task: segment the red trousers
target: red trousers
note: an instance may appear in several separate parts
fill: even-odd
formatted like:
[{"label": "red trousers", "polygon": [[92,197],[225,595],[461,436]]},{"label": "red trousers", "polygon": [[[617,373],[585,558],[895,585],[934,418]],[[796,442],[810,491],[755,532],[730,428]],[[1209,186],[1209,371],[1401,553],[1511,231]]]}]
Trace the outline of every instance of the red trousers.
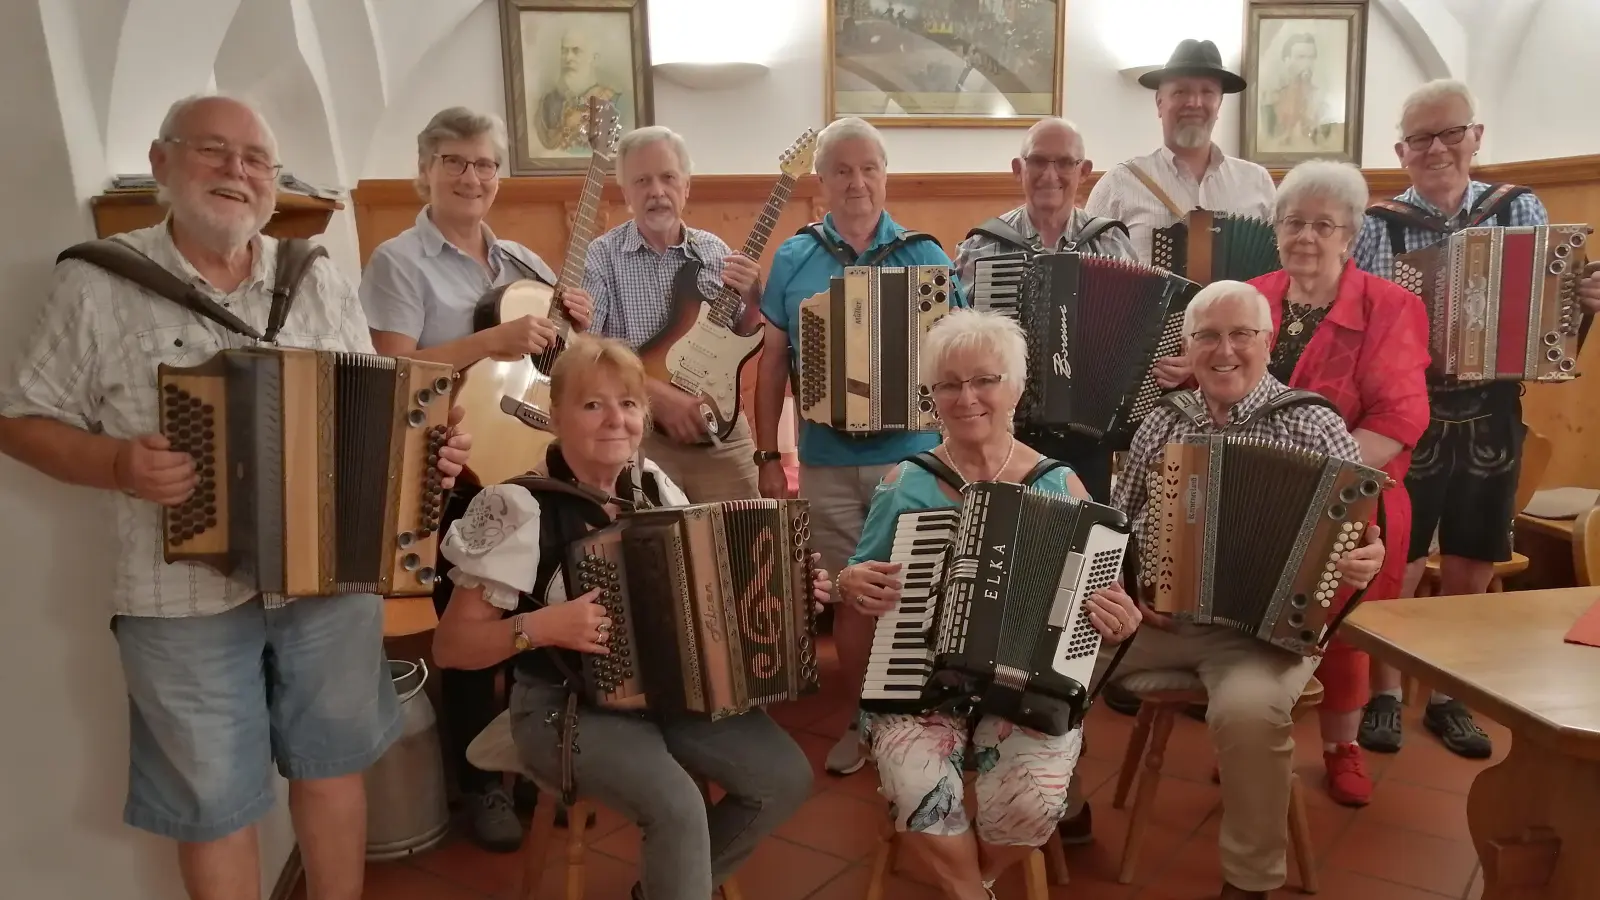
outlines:
[{"label": "red trousers", "polygon": [[1330,641],[1324,656],[1316,671],[1316,676],[1325,689],[1321,708],[1331,713],[1346,713],[1363,708],[1368,700],[1370,691],[1369,678],[1369,656],[1337,637]]}]

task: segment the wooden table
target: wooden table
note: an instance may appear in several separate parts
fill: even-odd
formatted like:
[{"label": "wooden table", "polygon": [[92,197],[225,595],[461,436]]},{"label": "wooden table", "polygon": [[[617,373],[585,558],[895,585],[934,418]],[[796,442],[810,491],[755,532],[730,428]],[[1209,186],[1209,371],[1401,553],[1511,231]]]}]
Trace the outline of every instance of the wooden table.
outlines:
[{"label": "wooden table", "polygon": [[1515,550],[1529,559],[1528,569],[1523,574],[1508,580],[1511,588],[1517,590],[1552,589],[1571,587],[1577,584],[1573,561],[1573,536],[1575,521],[1542,518],[1520,513],[1515,518]]},{"label": "wooden table", "polygon": [[1469,791],[1467,808],[1469,829],[1484,869],[1483,900],[1592,900],[1600,895],[1600,649],[1562,641],[1574,622],[1600,598],[1600,587],[1406,599],[1362,604],[1346,621],[1339,634],[1351,644],[1454,697],[1512,731],[1512,745],[1504,761],[1481,772]]}]

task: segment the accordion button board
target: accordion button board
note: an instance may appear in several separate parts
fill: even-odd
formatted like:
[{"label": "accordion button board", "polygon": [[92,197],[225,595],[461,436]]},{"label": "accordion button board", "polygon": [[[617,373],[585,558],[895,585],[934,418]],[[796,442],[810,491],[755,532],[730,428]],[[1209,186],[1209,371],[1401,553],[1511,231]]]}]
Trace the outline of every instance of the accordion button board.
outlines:
[{"label": "accordion button board", "polygon": [[1286,444],[1232,435],[1193,435],[1167,445],[1157,471],[1150,473],[1149,502],[1141,537],[1140,580],[1152,595],[1154,609],[1196,624],[1229,626],[1299,655],[1314,656],[1341,604],[1342,585],[1336,569],[1342,554],[1359,547],[1390,478],[1380,470]]},{"label": "accordion button board", "polygon": [[196,462],[197,486],[188,501],[162,511],[165,562],[193,562],[245,581],[265,595],[291,597],[373,592],[385,596],[423,596],[433,593],[443,496],[439,454],[446,439],[453,369],[445,364],[360,354],[260,347],[224,350],[196,367],[158,366],[159,421],[162,432],[179,452],[189,453]]},{"label": "accordion button board", "polygon": [[907,267],[847,267],[842,276],[832,277],[829,290],[801,301],[799,309],[798,396],[799,415],[805,420],[843,432],[860,434],[934,430],[938,426],[930,391],[920,382],[921,345],[928,330],[950,311],[951,271],[946,265]]},{"label": "accordion button board", "polygon": [[1195,208],[1172,226],[1152,231],[1152,265],[1187,278],[1203,286],[1221,280],[1247,281],[1282,268],[1275,229],[1269,220]]},{"label": "accordion button board", "polygon": [[1396,257],[1393,280],[1422,297],[1430,322],[1431,374],[1461,383],[1499,380],[1557,382],[1577,377],[1578,336],[1582,312],[1576,289],[1587,267],[1587,239],[1592,230],[1587,224],[1517,227],[1478,227],[1463,229],[1429,247]]}]

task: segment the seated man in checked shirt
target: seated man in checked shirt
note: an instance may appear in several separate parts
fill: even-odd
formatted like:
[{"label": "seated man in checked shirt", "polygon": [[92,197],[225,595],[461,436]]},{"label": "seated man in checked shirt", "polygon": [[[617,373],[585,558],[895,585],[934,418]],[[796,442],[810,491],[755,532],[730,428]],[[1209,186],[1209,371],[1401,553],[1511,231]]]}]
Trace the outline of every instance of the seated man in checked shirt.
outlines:
[{"label": "seated man in checked shirt", "polygon": [[[1264,897],[1285,882],[1288,805],[1294,743],[1290,713],[1319,660],[1293,654],[1230,627],[1183,624],[1142,605],[1147,624],[1113,675],[1117,677],[1152,669],[1193,669],[1209,694],[1206,720],[1217,754],[1224,798],[1219,844],[1225,885],[1221,898]],[[1359,447],[1335,410],[1319,405],[1292,405],[1249,422],[1250,416],[1288,388],[1267,372],[1272,327],[1268,302],[1254,287],[1233,280],[1210,284],[1192,300],[1185,314],[1184,341],[1199,389],[1191,393],[1204,411],[1200,421],[1164,403],[1148,416],[1132,440],[1127,466],[1113,490],[1112,504],[1129,515],[1136,541],[1144,539],[1148,475],[1160,462],[1164,445],[1192,434],[1224,431],[1274,441],[1359,462]],[[1363,588],[1381,569],[1384,552],[1377,526],[1369,529],[1367,545],[1348,552],[1339,566],[1346,583]]]},{"label": "seated man in checked shirt", "polygon": [[[687,226],[680,217],[689,194],[691,163],[684,139],[664,126],[647,126],[626,134],[619,143],[615,159],[616,177],[633,218],[599,236],[589,245],[584,284],[595,305],[590,331],[621,340],[635,351],[661,331],[672,312],[672,287],[681,267],[692,259],[701,265],[696,284],[704,297],[713,298],[724,283],[740,294],[748,310],[760,303],[758,263],[736,252],[713,233]],[[657,463],[694,503],[759,498],[753,438],[745,411],[720,446],[711,445],[696,396],[657,379],[646,380],[652,419],[660,428],[648,430],[641,449],[646,457]]]}]

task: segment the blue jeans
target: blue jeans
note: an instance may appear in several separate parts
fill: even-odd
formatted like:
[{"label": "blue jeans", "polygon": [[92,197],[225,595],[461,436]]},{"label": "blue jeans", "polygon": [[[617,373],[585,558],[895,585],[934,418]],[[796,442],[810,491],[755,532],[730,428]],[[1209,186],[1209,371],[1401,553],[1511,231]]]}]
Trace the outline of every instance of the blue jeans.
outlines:
[{"label": "blue jeans", "polygon": [[255,599],[218,615],[178,618],[117,616],[113,621],[130,698],[130,773],[124,819],[129,825],[186,843],[217,840],[254,822],[270,809],[275,801],[271,764],[287,779],[320,779],[359,773],[377,761],[401,732],[400,710],[382,645],[382,599],[372,594],[299,599],[281,608],[268,609]]}]

